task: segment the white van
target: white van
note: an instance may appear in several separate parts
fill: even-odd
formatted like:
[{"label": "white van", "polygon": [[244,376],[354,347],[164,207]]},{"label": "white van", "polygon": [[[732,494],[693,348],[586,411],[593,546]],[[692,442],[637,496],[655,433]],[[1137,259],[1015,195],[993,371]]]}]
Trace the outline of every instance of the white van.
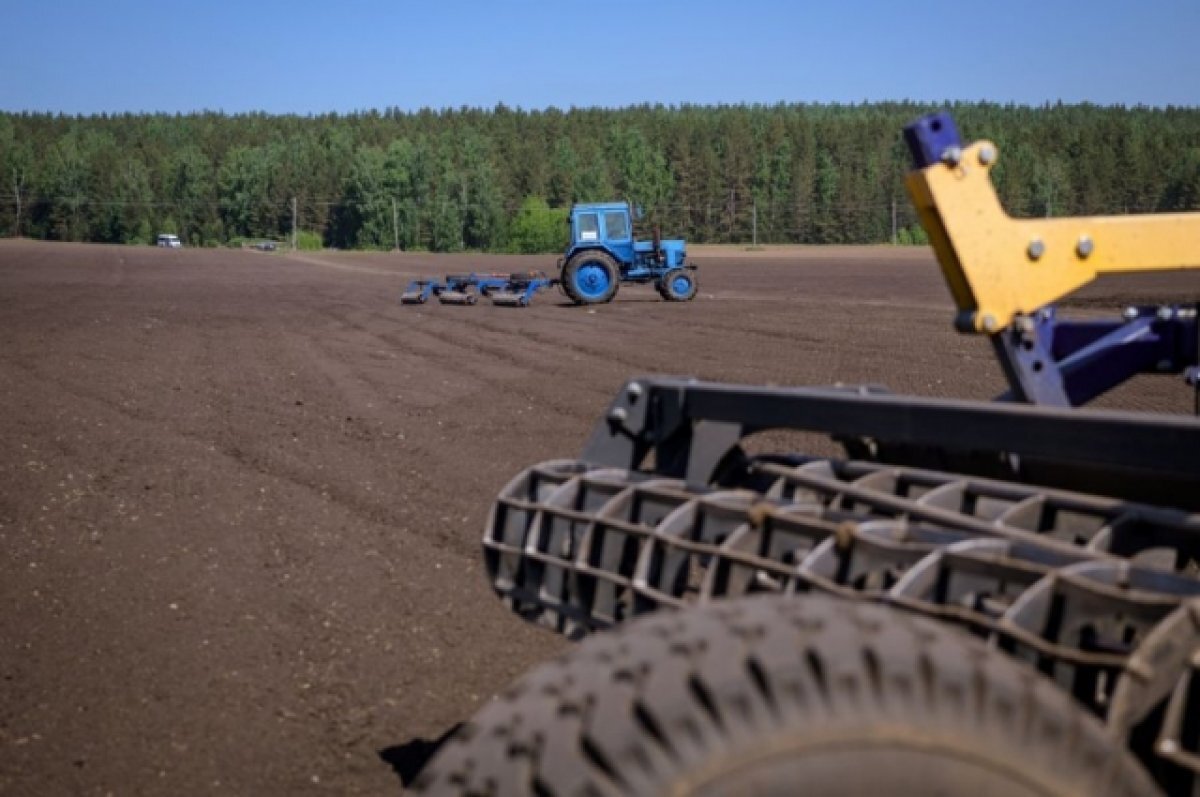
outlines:
[{"label": "white van", "polygon": [[176,234],[161,234],[157,236],[157,247],[178,248],[182,248],[182,243]]}]

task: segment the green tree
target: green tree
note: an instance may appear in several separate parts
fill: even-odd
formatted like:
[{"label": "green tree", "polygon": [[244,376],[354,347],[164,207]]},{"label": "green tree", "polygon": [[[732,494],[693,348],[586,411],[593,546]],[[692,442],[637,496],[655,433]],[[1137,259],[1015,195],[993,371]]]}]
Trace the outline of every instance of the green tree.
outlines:
[{"label": "green tree", "polygon": [[13,124],[6,118],[0,118],[0,196],[7,195],[12,201],[12,217],[11,234],[20,237],[23,217],[35,163],[32,147],[28,141],[18,139]]},{"label": "green tree", "polygon": [[1200,210],[1200,147],[1192,147],[1170,171],[1169,176],[1160,205],[1161,210],[1174,211],[1193,211]]},{"label": "green tree", "polygon": [[489,156],[488,144],[481,136],[469,135],[464,141],[464,148],[462,172],[463,240],[466,248],[483,250],[498,248],[502,241],[504,229],[504,214],[503,199],[499,190],[497,174]]},{"label": "green tree", "polygon": [[1061,216],[1070,212],[1069,205],[1072,194],[1068,169],[1062,157],[1055,155],[1050,155],[1043,160],[1034,181],[1034,188],[1032,213],[1038,216]]},{"label": "green tree", "polygon": [[777,119],[773,122],[767,135],[768,139],[758,156],[752,191],[758,219],[759,240],[764,242],[782,240],[786,233],[792,189],[792,173],[793,150],[791,142],[787,137],[781,121]]},{"label": "green tree", "polygon": [[567,230],[568,209],[564,208],[551,209],[542,197],[527,197],[522,203],[512,223],[509,241],[511,251],[527,254],[537,254],[563,251],[568,237]]},{"label": "green tree", "polygon": [[110,188],[112,200],[104,204],[97,215],[95,237],[102,241],[114,243],[150,243],[153,239],[151,216],[153,209],[153,192],[148,167],[135,157],[130,157],[120,165]]},{"label": "green tree", "polygon": [[656,210],[666,204],[672,187],[672,178],[664,156],[648,143],[641,131],[635,128],[616,128],[611,135],[608,144],[609,158],[615,167],[617,190],[634,205],[642,206],[649,217],[654,217]]},{"label": "green tree", "polygon": [[221,215],[228,237],[245,237],[274,236],[279,234],[277,223],[278,203],[272,201],[271,190],[275,164],[272,152],[267,146],[237,147],[231,150],[218,170],[217,179]]},{"label": "green tree", "polygon": [[361,147],[356,154],[345,183],[342,201],[344,216],[342,227],[342,244],[352,248],[389,249],[393,242],[393,206],[385,182],[386,155],[378,147]]},{"label": "green tree", "polygon": [[811,241],[815,243],[826,243],[837,242],[840,238],[836,204],[838,197],[839,171],[830,154],[821,149],[815,155],[815,173],[812,188],[812,210]]},{"label": "green tree", "polygon": [[162,198],[170,209],[170,217],[158,220],[159,232],[174,232],[190,245],[200,245],[217,242],[220,238],[220,224],[218,220],[216,188],[212,163],[196,145],[188,145],[171,154],[166,161],[164,168]]},{"label": "green tree", "polygon": [[422,214],[431,191],[430,174],[431,166],[428,142],[422,135],[413,140],[403,138],[392,141],[388,148],[385,164],[385,190],[396,199],[396,221],[400,246],[403,250],[421,246],[422,226]]},{"label": "green tree", "polygon": [[557,207],[564,207],[576,201],[575,186],[579,165],[577,155],[570,139],[563,137],[556,140],[552,157],[548,182],[548,202]]},{"label": "green tree", "polygon": [[605,160],[597,154],[579,171],[573,183],[573,201],[580,202],[609,201],[616,197],[617,191],[613,186]]},{"label": "green tree", "polygon": [[77,134],[72,131],[57,141],[51,148],[43,164],[43,173],[41,181],[47,194],[45,200],[47,208],[46,229],[48,237],[65,241],[85,240],[86,219],[83,215],[90,187],[90,171]]},{"label": "green tree", "polygon": [[444,142],[434,155],[431,171],[430,212],[429,218],[430,248],[437,252],[455,252],[464,249],[464,214],[467,195],[467,185],[463,174],[455,161],[452,142]]}]

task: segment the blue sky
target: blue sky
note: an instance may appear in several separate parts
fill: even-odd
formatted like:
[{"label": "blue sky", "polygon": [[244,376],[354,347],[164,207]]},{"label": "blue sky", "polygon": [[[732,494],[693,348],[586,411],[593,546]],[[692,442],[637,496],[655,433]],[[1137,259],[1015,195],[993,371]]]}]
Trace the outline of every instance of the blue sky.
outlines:
[{"label": "blue sky", "polygon": [[903,2],[747,0],[588,0],[480,0],[292,2],[136,0],[0,0],[0,109],[74,113],[213,110],[313,113],[395,107],[509,106],[527,108],[695,103],[855,102],[892,99],[975,100],[1037,104],[1053,101],[1200,106],[1200,0],[951,2]]}]

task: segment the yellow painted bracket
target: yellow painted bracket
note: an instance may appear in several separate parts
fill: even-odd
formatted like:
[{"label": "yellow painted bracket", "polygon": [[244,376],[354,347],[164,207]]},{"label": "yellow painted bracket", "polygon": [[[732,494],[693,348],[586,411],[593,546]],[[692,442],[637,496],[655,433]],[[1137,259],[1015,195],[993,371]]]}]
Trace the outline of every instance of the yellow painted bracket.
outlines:
[{"label": "yellow painted bracket", "polygon": [[959,312],[956,324],[961,331],[994,333],[1011,325],[1018,314],[1028,314],[1060,299],[1105,273],[1200,268],[1200,213],[1187,213],[1016,220],[1005,213],[989,177],[999,151],[990,141],[974,143],[956,156],[909,174],[906,186],[937,256]]}]

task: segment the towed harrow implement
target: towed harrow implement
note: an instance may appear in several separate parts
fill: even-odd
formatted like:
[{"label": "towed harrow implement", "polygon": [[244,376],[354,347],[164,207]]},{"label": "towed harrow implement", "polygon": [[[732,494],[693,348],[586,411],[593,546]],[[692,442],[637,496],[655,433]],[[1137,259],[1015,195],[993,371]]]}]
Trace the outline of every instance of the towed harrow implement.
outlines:
[{"label": "towed harrow implement", "polygon": [[[1016,221],[1003,213],[989,179],[999,153],[989,142],[963,147],[947,114],[921,119],[905,131],[916,165],[907,183],[956,302],[960,331],[988,335],[1011,387],[993,403],[896,396],[878,387],[785,388],[729,385],[662,377],[632,379],[618,393],[577,459],[552,460],[526,469],[501,490],[483,534],[485,566],[497,595],[518,616],[584,642],[569,656],[535,670],[486,707],[440,751],[415,784],[423,794],[739,794],[1200,795],[1200,419],[1076,408],[1137,374],[1174,372],[1197,384],[1196,307],[1129,308],[1116,321],[1068,321],[1048,305],[1103,272],[1200,267],[1200,214]],[[844,456],[748,455],[741,440],[771,428],[823,433],[842,446]]]},{"label": "towed harrow implement", "polygon": [[506,284],[492,293],[490,297],[495,305],[515,307],[526,307],[537,293],[547,288],[557,285],[557,281],[548,277],[544,272],[536,271],[512,274]]},{"label": "towed harrow implement", "polygon": [[428,279],[414,279],[407,285],[401,296],[401,303],[409,305],[424,304],[432,297],[436,297],[441,304],[460,305],[475,305],[480,297],[489,298],[497,305],[525,307],[539,291],[557,284],[543,272],[518,272],[509,274],[499,273],[476,273],[447,275],[444,282]]}]

